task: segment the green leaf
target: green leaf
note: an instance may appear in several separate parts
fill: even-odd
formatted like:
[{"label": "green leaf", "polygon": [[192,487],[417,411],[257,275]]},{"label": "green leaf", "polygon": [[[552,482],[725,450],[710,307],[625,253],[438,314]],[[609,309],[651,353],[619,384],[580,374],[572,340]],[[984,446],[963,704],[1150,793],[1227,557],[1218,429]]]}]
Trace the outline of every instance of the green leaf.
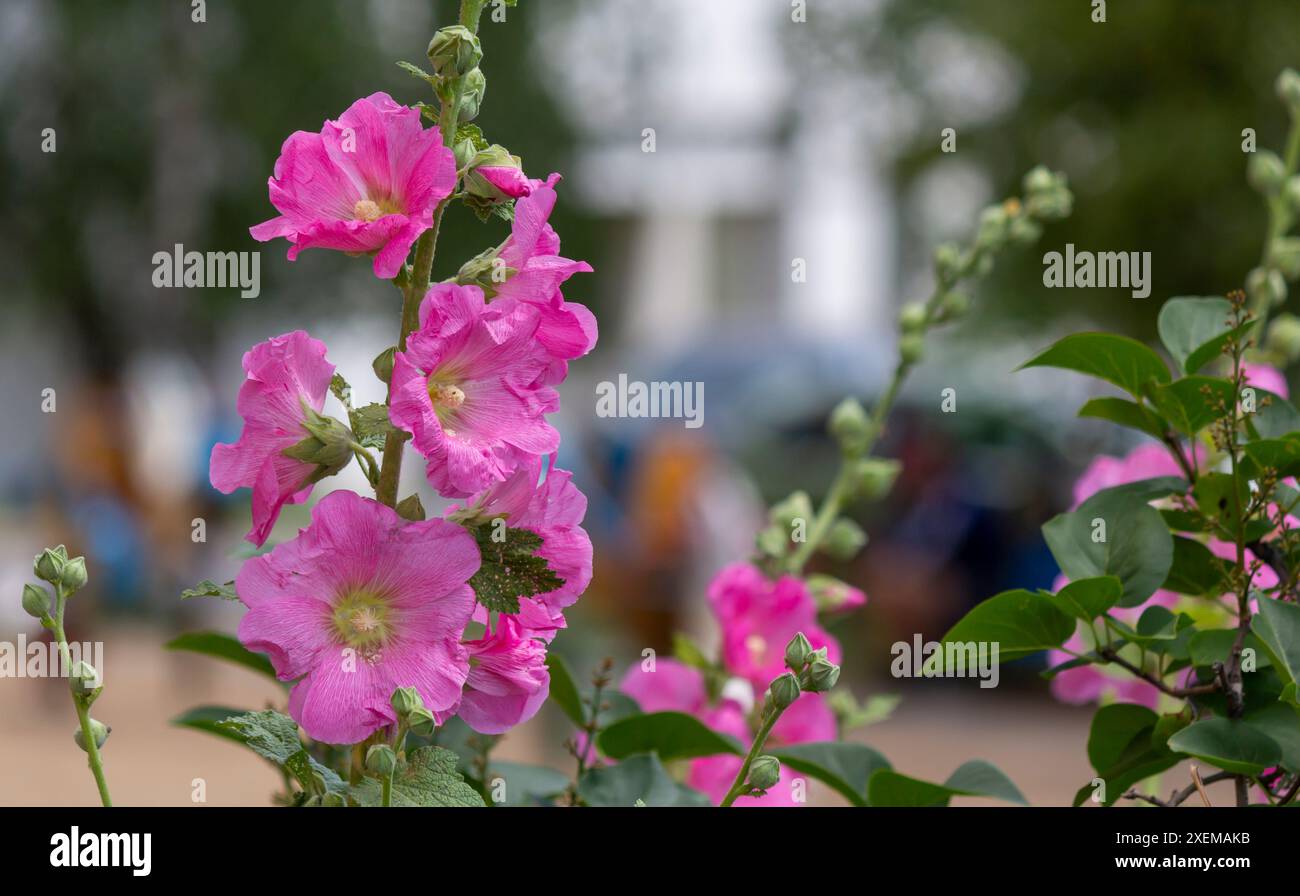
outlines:
[{"label": "green leaf", "polygon": [[877,751],[863,744],[836,741],[799,744],[775,748],[768,751],[790,770],[813,778],[827,784],[856,806],[868,806],[866,787],[875,770],[892,768],[889,761]]},{"label": "green leaf", "polygon": [[1122,596],[1122,585],[1119,579],[1113,576],[1102,576],[1073,581],[1066,585],[1055,595],[1050,595],[1054,600],[1055,605],[1064,612],[1086,622],[1090,622],[1105,613],[1115,605]]},{"label": "green leaf", "polygon": [[1168,368],[1156,353],[1141,343],[1128,337],[1106,333],[1079,333],[1065,337],[1023,365],[1020,369],[1046,366],[1072,370],[1100,378],[1123,389],[1139,398],[1148,382],[1167,383],[1171,378]]},{"label": "green leaf", "polygon": [[218,584],[210,580],[203,580],[192,588],[183,590],[180,596],[182,600],[200,597],[217,597],[224,600],[235,601],[239,600],[232,581],[222,584]]},{"label": "green leaf", "polygon": [[331,392],[350,413],[351,411],[351,399],[352,395],[351,388],[346,380],[341,374],[335,373],[332,377],[329,387]]},{"label": "green leaf", "polygon": [[581,696],[568,665],[559,654],[551,650],[547,655],[546,663],[550,678],[549,697],[565,714],[576,727],[581,728],[586,725],[587,719]]},{"label": "green leaf", "polygon": [[711,805],[707,797],[675,781],[668,774],[659,758],[653,754],[642,754],[629,757],[615,765],[591,769],[584,773],[578,784],[578,795],[587,805],[598,807],[633,806],[640,802],[647,806],[688,806],[701,807]]},{"label": "green leaf", "polygon": [[716,669],[716,664],[711,661],[695,641],[685,634],[679,632],[673,634],[673,654],[676,659],[688,666],[705,671]]},{"label": "green leaf", "polygon": [[311,792],[319,788],[313,779],[319,777],[326,790],[342,792],[345,788],[343,781],[333,770],[318,762],[307,753],[299,736],[297,723],[286,715],[270,710],[243,713],[226,719],[216,724],[235,733],[240,740],[255,753],[289,772],[297,779],[304,791]]},{"label": "green leaf", "polygon": [[1101,708],[1095,713],[1090,728],[1087,749],[1090,764],[1099,773],[1119,762],[1135,737],[1142,732],[1153,730],[1160,717],[1155,712],[1144,706],[1127,703],[1115,703]]},{"label": "green leaf", "polygon": [[190,652],[226,660],[277,680],[272,664],[264,655],[249,651],[234,637],[223,633],[211,631],[184,633],[164,645],[165,649]]},{"label": "green leaf", "polygon": [[[1238,633],[1233,629],[1214,629],[1197,632],[1189,641],[1189,659],[1192,665],[1198,667],[1210,667],[1216,662],[1226,663]],[[1271,664],[1271,659],[1256,635],[1250,634],[1245,640],[1243,647],[1255,648],[1257,656],[1257,668],[1262,668]]]},{"label": "green leaf", "polygon": [[995,642],[999,644],[999,661],[1004,662],[1060,646],[1075,632],[1075,619],[1057,607],[1052,600],[1041,594],[1023,590],[1014,590],[1001,593],[978,604],[944,636],[943,643],[958,642]]},{"label": "green leaf", "polygon": [[477,125],[470,123],[458,124],[453,145],[468,141],[472,144],[476,151],[487,149],[489,145],[481,130]]},{"label": "green leaf", "polygon": [[248,710],[218,705],[201,705],[190,709],[172,719],[170,723],[176,726],[206,732],[241,744],[245,743],[245,737],[236,729],[220,724],[230,718],[248,714]]},{"label": "green leaf", "polygon": [[[518,613],[520,609],[519,598],[550,592],[562,586],[564,582],[536,552],[542,547],[542,537],[524,528],[502,527],[491,522],[472,528],[482,556],[482,564],[470,581],[479,602],[491,612]],[[504,538],[498,540],[497,533],[504,533]]]},{"label": "green leaf", "polygon": [[634,754],[655,752],[664,760],[686,759],[721,754],[741,755],[744,747],[732,738],[714,731],[693,716],[678,712],[665,711],[648,714],[638,714],[611,724],[599,733],[597,743],[603,754],[615,759],[621,759]]},{"label": "green leaf", "polygon": [[432,85],[437,85],[438,79],[421,68],[411,63],[403,61],[399,61],[395,64],[407,73]]},{"label": "green leaf", "polygon": [[1222,408],[1232,409],[1234,395],[1231,383],[1221,379],[1202,376],[1188,376],[1169,384],[1148,390],[1148,394],[1160,413],[1178,431],[1191,437],[1219,418]]},{"label": "green leaf", "polygon": [[1252,630],[1262,643],[1282,675],[1285,683],[1298,682],[1300,673],[1300,606],[1261,595],[1258,601],[1259,611],[1252,621]]},{"label": "green leaf", "polygon": [[495,805],[512,806],[525,806],[548,805],[550,801],[564,792],[569,787],[569,775],[547,767],[508,762],[493,761],[490,766],[486,785],[490,794],[498,778],[504,782],[504,801]]},{"label": "green leaf", "polygon": [[1245,721],[1258,731],[1268,736],[1278,744],[1282,754],[1280,763],[1288,771],[1294,773],[1300,772],[1300,715],[1294,707],[1278,703],[1274,703],[1265,707],[1246,714]]},{"label": "green leaf", "polygon": [[838,721],[841,734],[845,732],[875,724],[888,719],[901,700],[901,696],[894,694],[878,694],[870,697],[861,705],[848,688],[834,690],[827,695],[827,700]]},{"label": "green leaf", "polygon": [[[1108,489],[1091,497],[1076,510],[1058,515],[1041,528],[1053,555],[1068,578],[1076,580],[1108,575],[1116,576],[1123,585],[1123,594],[1118,605],[1125,608],[1140,605],[1165,582],[1173,561],[1172,537],[1159,512],[1150,506],[1139,496]],[[1094,524],[1098,520],[1104,521],[1104,528]]]},{"label": "green leaf", "polygon": [[351,428],[359,444],[366,448],[376,449],[383,448],[388,435],[395,431],[391,423],[387,405],[380,403],[371,403],[355,410],[349,409],[348,414]]},{"label": "green leaf", "polygon": [[1275,470],[1280,478],[1293,476],[1300,472],[1300,439],[1292,438],[1281,438],[1279,439],[1261,439],[1250,442],[1243,446],[1243,451],[1258,468],[1269,468]]},{"label": "green leaf", "polygon": [[1193,756],[1234,774],[1257,775],[1269,767],[1278,764],[1282,759],[1281,747],[1273,738],[1246,722],[1216,717],[1195,722],[1169,738],[1168,747],[1172,750]]},{"label": "green leaf", "polygon": [[1300,430],[1300,413],[1289,401],[1269,391],[1253,387],[1246,387],[1253,389],[1256,397],[1255,412],[1249,416],[1249,425],[1259,437],[1269,439],[1278,438]]},{"label": "green leaf", "polygon": [[1166,431],[1170,428],[1164,420],[1151,410],[1131,400],[1117,397],[1102,397],[1092,399],[1085,403],[1078,412],[1079,417],[1102,419],[1110,421],[1122,426],[1138,430],[1159,439],[1163,438]]},{"label": "green leaf", "polygon": [[1161,588],[1183,594],[1205,597],[1217,597],[1222,591],[1221,561],[1201,542],[1176,535],[1173,539],[1173,560],[1168,574]]},{"label": "green leaf", "polygon": [[1217,521],[1216,529],[1220,534],[1234,539],[1241,510],[1247,506],[1249,501],[1249,484],[1243,477],[1234,482],[1234,477],[1229,474],[1218,472],[1208,472],[1199,478],[1191,491],[1199,509],[1206,517]]},{"label": "green leaf", "polygon": [[[1159,313],[1157,325],[1161,340],[1174,359],[1186,373],[1194,373],[1219,355],[1234,332],[1232,305],[1226,299],[1215,297],[1175,297],[1166,302]],[[1248,323],[1235,329],[1238,333],[1252,325]]]},{"label": "green leaf", "polygon": [[873,773],[868,783],[868,797],[870,805],[876,807],[945,807],[953,796],[978,796],[995,798],[1027,805],[1025,798],[1005,774],[990,764],[981,760],[973,760],[960,766],[944,784],[937,784],[910,777],[888,769],[879,770]]},{"label": "green leaf", "polygon": [[[1117,703],[1099,709],[1093,718],[1088,741],[1088,755],[1091,764],[1105,784],[1105,806],[1115,803],[1129,787],[1176,764],[1180,758],[1165,746],[1166,728],[1161,717],[1145,707],[1134,704]],[[1090,783],[1080,788],[1072,802],[1076,807],[1093,795],[1095,787]]]},{"label": "green leaf", "polygon": [[[451,751],[435,745],[415,748],[394,774],[391,792],[390,805],[397,807],[481,807],[485,805],[480,794],[467,784],[457,770],[458,756]],[[373,807],[382,805],[382,788],[380,780],[367,778],[350,789],[350,794],[360,806]]]}]

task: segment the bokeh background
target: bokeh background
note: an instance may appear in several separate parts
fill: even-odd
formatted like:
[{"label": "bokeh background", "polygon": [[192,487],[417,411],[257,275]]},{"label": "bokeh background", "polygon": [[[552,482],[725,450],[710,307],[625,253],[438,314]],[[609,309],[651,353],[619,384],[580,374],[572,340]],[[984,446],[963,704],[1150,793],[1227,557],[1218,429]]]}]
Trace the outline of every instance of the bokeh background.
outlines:
[{"label": "bokeh background", "polygon": [[[900,695],[893,717],[856,733],[910,774],[941,779],[969,757],[998,763],[1035,803],[1065,803],[1091,775],[1083,748],[1090,710],[1053,702],[1033,660],[1007,668],[996,691],[965,681],[899,681],[888,676],[891,642],[939,636],[968,606],[1004,588],[1048,586],[1056,571],[1038,527],[1069,504],[1069,485],[1092,456],[1130,447],[1117,429],[1072,416],[1091,388],[1081,377],[1013,369],[1058,334],[1101,325],[1151,340],[1162,300],[1238,288],[1263,247],[1264,207],[1245,185],[1242,128],[1255,128],[1261,148],[1280,144],[1287,121],[1271,85],[1280,68],[1300,61],[1300,6],[1288,0],[1114,2],[1099,25],[1087,0],[808,0],[806,22],[793,21],[788,0],[523,0],[500,23],[484,13],[485,135],[522,156],[529,174],[565,173],[554,222],[568,255],[594,265],[565,289],[599,315],[601,342],[563,385],[561,461],[589,497],[596,578],[554,646],[582,671],[611,656],[618,673],[680,630],[713,643],[703,588],[720,566],[747,555],[767,504],[802,486],[817,496],[834,474],[835,450],[822,431],[827,410],[845,393],[872,400],[892,367],[897,306],[929,293],[931,247],[966,234],[981,206],[1016,192],[1019,176],[1039,161],[1067,173],[1077,196],[1074,216],[1049,227],[1040,246],[1006,255],[975,297],[977,311],[938,338],[905,393],[883,449],[905,463],[896,492],[860,518],[873,540],[853,564],[820,567],[867,589],[869,607],[839,624],[847,683],[859,697]],[[299,327],[322,339],[363,402],[383,397],[369,360],[394,339],[400,297],[362,262],[320,250],[288,263],[283,244],[256,245],[246,228],[272,216],[265,183],[284,137],[338,115],[354,99],[380,89],[409,104],[429,97],[394,61],[422,62],[429,34],[454,18],[452,3],[423,0],[208,0],[205,23],[192,22],[190,2],[6,0],[0,7],[0,266],[4,274],[0,372],[0,640],[41,635],[18,605],[34,552],[58,541],[87,556],[92,582],[70,610],[70,637],[105,642],[106,691],[95,713],[114,726],[105,761],[118,803],[191,805],[192,779],[205,779],[209,804],[264,803],[278,779],[257,757],[167,721],[196,702],[260,707],[279,693],[249,672],[161,649],[180,630],[235,628],[238,607],[178,599],[198,579],[230,580],[246,552],[247,492],[225,498],[206,481],[211,445],[236,438],[240,354],[256,341]],[[0,804],[94,803],[62,681],[0,678]],[[1152,292],[1042,288],[1042,253],[1070,242],[1082,249],[1152,252]],[[597,418],[593,387],[622,373],[634,380],[703,381],[705,423]],[[155,289],[151,257],[178,244],[195,251],[261,250],[261,296],[244,300],[235,289]],[[550,708],[508,737],[496,755],[569,767],[562,716]],[[442,278],[505,232],[455,207],[445,221],[434,276]],[[289,508],[272,538],[288,538],[307,518],[306,508]],[[958,414],[939,414],[939,391],[958,387]],[[364,486],[355,469],[317,489]],[[422,483],[414,457],[406,462],[403,494]],[[956,128],[957,153],[940,152],[940,130]],[[55,128],[57,152],[42,153],[42,129]],[[807,282],[791,280],[794,258],[806,260]],[[656,152],[642,152],[643,129],[655,129]],[[42,412],[43,389],[55,389],[56,412]],[[206,521],[206,542],[190,538],[196,518]]]}]

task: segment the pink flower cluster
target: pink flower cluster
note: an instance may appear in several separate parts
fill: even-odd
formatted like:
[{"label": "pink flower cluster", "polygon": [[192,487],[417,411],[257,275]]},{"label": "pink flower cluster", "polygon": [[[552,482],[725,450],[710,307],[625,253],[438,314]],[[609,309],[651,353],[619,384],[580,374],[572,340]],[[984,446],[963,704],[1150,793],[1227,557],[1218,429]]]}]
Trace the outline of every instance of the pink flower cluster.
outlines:
[{"label": "pink flower cluster", "polygon": [[[294,538],[244,563],[235,587],[248,610],[238,629],[242,644],[269,656],[279,678],[293,682],[289,711],[313,740],[353,744],[398,720],[389,699],[398,687],[413,687],[440,723],[457,714],[479,733],[498,734],[533,716],[548,694],[546,647],[591,579],[592,546],[580,525],[587,505],[568,472],[553,467],[560,436],[545,417],[559,408],[557,387],[572,360],[590,351],[597,338],[595,319],[585,307],[563,299],[563,281],[590,266],[559,256],[559,240],[549,223],[558,177],[531,181],[516,171],[480,171],[516,202],[512,232],[499,253],[511,272],[490,302],[479,287],[442,283],[429,288],[419,308],[419,325],[393,360],[389,410],[392,425],[411,434],[433,488],[446,498],[466,499],[443,519],[407,521],[389,506],[348,491],[334,491],[314,506],[310,524]],[[456,163],[436,128],[423,128],[419,112],[379,93],[359,100],[317,134],[298,132],[285,141],[270,182],[270,199],[281,215],[250,230],[258,241],[286,237],[291,261],[305,247],[372,255],[375,276],[392,279],[457,184]],[[264,544],[284,504],[305,501],[322,470],[295,447],[314,434],[334,370],[321,343],[299,330],[262,343],[246,353],[238,409],[245,425],[238,442],[213,448],[210,476],[219,491],[252,488],[253,524],[248,541]],[[564,584],[548,593],[521,596],[519,613],[488,614],[470,583],[483,561],[469,526],[498,519],[540,537],[539,554]]]},{"label": "pink flower cluster", "polygon": [[[750,564],[734,564],[723,569],[710,584],[708,598],[721,630],[721,665],[731,678],[718,701],[710,703],[703,672],[673,659],[658,659],[650,671],[638,663],[626,672],[619,690],[636,700],[643,712],[677,711],[695,716],[711,728],[747,744],[752,738],[751,713],[754,701],[784,669],[784,649],[792,637],[802,631],[814,648],[826,647],[829,661],[838,664],[842,658],[839,642],[817,623],[817,607],[804,581],[788,574],[774,581]],[[835,740],[838,734],[835,716],[821,693],[805,692],[781,714],[766,743],[773,746]],[[742,764],[741,756],[721,755],[692,759],[686,782],[718,804],[727,793]],[[760,797],[739,797],[736,806],[789,806],[799,804],[792,784],[794,775],[782,764],[780,781]],[[837,610],[852,610],[866,603],[866,596],[860,590],[849,588]]]}]

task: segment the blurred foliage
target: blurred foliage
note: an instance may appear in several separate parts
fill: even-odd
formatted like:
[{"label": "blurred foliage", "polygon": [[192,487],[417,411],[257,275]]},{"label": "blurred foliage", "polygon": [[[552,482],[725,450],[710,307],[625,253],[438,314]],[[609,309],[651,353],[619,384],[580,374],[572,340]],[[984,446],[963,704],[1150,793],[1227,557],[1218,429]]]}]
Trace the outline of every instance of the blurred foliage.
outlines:
[{"label": "blurred foliage", "polygon": [[[996,198],[1014,193],[1019,175],[1038,161],[1066,172],[1078,198],[1072,218],[1049,229],[1043,250],[1006,258],[981,298],[997,313],[1040,326],[1059,314],[1076,311],[1141,338],[1154,338],[1157,309],[1169,296],[1221,294],[1242,286],[1246,273],[1260,259],[1265,223],[1264,202],[1246,186],[1242,129],[1255,128],[1259,147],[1279,149],[1287,128],[1287,112],[1273,92],[1274,79],[1284,66],[1300,64],[1300,4],[1288,0],[1243,0],[1230,4],[1182,0],[1107,3],[1107,22],[1094,24],[1089,1],[892,0],[882,4],[851,4],[848,23],[837,15],[810,13],[808,40],[824,43],[821,52],[795,54],[814,72],[851,66],[866,74],[881,74],[915,104],[916,117],[895,158],[898,192],[905,195],[933,167],[953,158],[986,171]],[[942,57],[960,45],[953,33],[1008,58],[1019,90],[1018,100],[983,121],[957,124],[950,92],[935,87],[936,68],[955,62]],[[1151,251],[1154,274],[1151,296],[1135,300],[1125,288],[1041,292],[1042,253],[1068,243],[1093,251]],[[914,266],[926,265],[933,236],[916,232],[916,222],[903,220],[903,240]],[[958,128],[958,153],[947,156],[940,151],[940,131],[949,125]]]}]

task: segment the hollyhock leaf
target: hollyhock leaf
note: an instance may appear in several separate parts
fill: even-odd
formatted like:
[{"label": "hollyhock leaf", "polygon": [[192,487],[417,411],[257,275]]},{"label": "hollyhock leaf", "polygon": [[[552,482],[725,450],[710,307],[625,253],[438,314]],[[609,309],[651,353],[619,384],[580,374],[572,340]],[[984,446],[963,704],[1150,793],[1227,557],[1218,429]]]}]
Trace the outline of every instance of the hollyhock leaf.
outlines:
[{"label": "hollyhock leaf", "polygon": [[546,663],[550,676],[550,698],[561,709],[574,725],[580,728],[585,726],[587,721],[582,699],[571,672],[566,662],[557,653],[549,652]]},{"label": "hollyhock leaf", "polygon": [[652,753],[631,756],[616,765],[592,769],[584,773],[578,784],[578,795],[587,805],[595,807],[628,807],[640,804],[653,807],[705,807],[711,805],[707,797],[677,782],[668,774],[658,756]]},{"label": "hollyhock leaf", "polygon": [[1169,573],[1160,589],[1196,596],[1213,597],[1223,592],[1223,584],[1220,569],[1221,561],[1201,542],[1176,535],[1173,539],[1174,555]]},{"label": "hollyhock leaf", "polygon": [[248,650],[234,636],[212,631],[184,633],[164,645],[165,649],[192,652],[225,660],[237,664],[275,679],[277,679],[270,660],[263,655]]},{"label": "hollyhock leaf", "polygon": [[399,61],[395,64],[404,71],[413,76],[430,84],[436,85],[439,80],[415,64],[403,61]]},{"label": "hollyhock leaf", "polygon": [[472,531],[482,555],[482,564],[470,581],[480,604],[492,611],[515,614],[520,611],[519,598],[550,592],[562,587],[565,581],[555,574],[545,559],[537,554],[542,545],[542,537],[524,528],[510,527],[504,529],[505,537],[499,541],[493,536],[502,529],[491,524],[475,527]]},{"label": "hollyhock leaf", "polygon": [[1252,620],[1252,630],[1263,644],[1274,663],[1285,677],[1285,684],[1300,681],[1300,606],[1267,597],[1260,597],[1258,612]]},{"label": "hollyhock leaf", "polygon": [[363,447],[376,449],[383,448],[388,435],[395,431],[389,419],[389,413],[387,405],[380,403],[372,403],[354,410],[349,409],[350,426],[358,441]]},{"label": "hollyhock leaf", "polygon": [[242,744],[246,741],[246,737],[234,728],[220,724],[229,718],[246,714],[251,711],[238,708],[216,705],[201,705],[190,709],[170,720],[170,724],[208,733]]},{"label": "hollyhock leaf", "polygon": [[1112,575],[1120,579],[1125,589],[1118,606],[1129,607],[1140,605],[1164,583],[1172,564],[1174,548],[1171,535],[1159,512],[1147,504],[1143,498],[1111,489],[1099,493],[1086,501],[1075,511],[1061,514],[1042,526],[1042,530],[1049,547],[1064,574],[1073,580]]},{"label": "hollyhock leaf", "polygon": [[1142,343],[1128,337],[1106,333],[1079,333],[1067,336],[1022,365],[1020,369],[1045,366],[1072,370],[1100,378],[1113,384],[1136,396],[1141,396],[1147,383],[1154,381],[1161,384],[1169,382],[1171,378],[1168,368],[1156,353]]},{"label": "hollyhock leaf", "polygon": [[735,739],[715,731],[693,716],[680,712],[667,711],[634,715],[607,726],[598,735],[597,744],[603,754],[617,760],[639,753],[656,753],[660,758],[668,761],[723,754],[742,755],[743,747]]},{"label": "hollyhock leaf", "polygon": [[1004,662],[1060,646],[1075,632],[1075,618],[1061,610],[1045,596],[1024,590],[1014,590],[1001,593],[977,605],[944,636],[943,642],[997,642],[999,646],[999,661]]},{"label": "hollyhock leaf", "polygon": [[314,776],[319,775],[328,791],[342,792],[345,788],[344,783],[334,771],[315,760],[307,753],[299,736],[297,723],[286,715],[270,710],[244,713],[224,720],[217,724],[237,733],[245,745],[260,756],[293,774],[306,792],[314,789]]},{"label": "hollyhock leaf", "polygon": [[876,770],[893,768],[883,755],[866,745],[846,742],[820,742],[786,746],[769,750],[786,768],[814,778],[830,786],[856,806],[868,806],[867,792],[868,782]]},{"label": "hollyhock leaf", "polygon": [[[1188,374],[1194,373],[1218,355],[1234,331],[1232,326],[1233,310],[1230,301],[1219,297],[1175,297],[1166,301],[1158,315],[1157,327],[1161,341],[1180,367]],[[1238,334],[1253,324],[1247,323],[1235,329]]]},{"label": "hollyhock leaf", "polygon": [[1248,722],[1217,717],[1194,722],[1168,739],[1169,749],[1201,759],[1234,774],[1257,775],[1282,760],[1282,750],[1277,741]]},{"label": "hollyhock leaf", "polygon": [[200,597],[217,597],[224,600],[235,601],[239,600],[232,581],[221,584],[216,583],[210,580],[203,580],[192,588],[183,590],[180,596],[182,600]]},{"label": "hollyhock leaf", "polygon": [[496,786],[497,778],[504,782],[504,800],[494,805],[513,806],[528,806],[549,805],[569,787],[570,779],[567,774],[551,768],[510,762],[501,762],[493,760],[490,765],[485,785],[489,792]]},{"label": "hollyhock leaf", "polygon": [[477,152],[488,148],[489,144],[478,125],[471,123],[458,124],[455,134],[454,144],[459,144],[468,140]]},{"label": "hollyhock leaf", "polygon": [[1203,376],[1189,376],[1147,391],[1162,416],[1179,432],[1192,437],[1220,417],[1222,407],[1231,407],[1233,400],[1233,385],[1226,380]]},{"label": "hollyhock leaf", "polygon": [[332,377],[329,386],[330,391],[339,401],[351,413],[352,406],[351,401],[352,391],[350,385],[342,375],[335,372]]},{"label": "hollyhock leaf", "polygon": [[[434,746],[415,748],[393,776],[390,805],[398,807],[481,807],[485,805],[480,794],[464,780],[457,770],[458,758],[452,751]],[[368,778],[350,789],[350,795],[362,807],[375,807],[382,805],[382,785],[377,779]]]},{"label": "hollyhock leaf", "polygon": [[1139,430],[1156,438],[1162,438],[1169,426],[1160,416],[1144,406],[1127,399],[1116,397],[1101,397],[1089,400],[1079,410],[1077,416],[1108,420],[1122,426]]},{"label": "hollyhock leaf", "polygon": [[1300,412],[1289,401],[1270,391],[1252,386],[1255,393],[1255,410],[1248,418],[1248,424],[1254,435],[1260,438],[1279,438],[1291,433],[1300,431]]}]

